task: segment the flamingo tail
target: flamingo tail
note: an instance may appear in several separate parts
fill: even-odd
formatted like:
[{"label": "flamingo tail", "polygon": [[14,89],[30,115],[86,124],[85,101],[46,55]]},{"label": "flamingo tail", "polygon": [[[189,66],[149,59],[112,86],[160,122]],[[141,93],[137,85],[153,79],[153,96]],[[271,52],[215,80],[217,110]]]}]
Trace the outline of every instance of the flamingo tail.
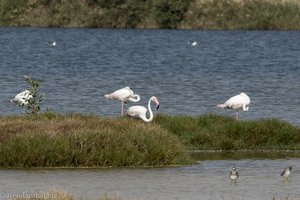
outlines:
[{"label": "flamingo tail", "polygon": [[110,99],[112,98],[110,94],[105,94],[104,97]]},{"label": "flamingo tail", "polygon": [[217,108],[225,108],[226,107],[225,104],[219,104],[218,103]]}]

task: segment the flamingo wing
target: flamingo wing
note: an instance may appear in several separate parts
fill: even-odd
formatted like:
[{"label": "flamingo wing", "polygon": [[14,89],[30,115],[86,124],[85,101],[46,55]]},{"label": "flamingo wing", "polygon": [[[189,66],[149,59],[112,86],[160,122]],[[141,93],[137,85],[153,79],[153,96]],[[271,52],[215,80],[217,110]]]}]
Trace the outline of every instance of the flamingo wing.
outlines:
[{"label": "flamingo wing", "polygon": [[132,106],[128,108],[127,113],[129,116],[134,117],[145,117],[147,112],[147,109],[145,107],[141,106]]},{"label": "flamingo wing", "polygon": [[245,104],[245,98],[239,95],[235,95],[237,96],[234,96],[229,99],[225,102],[225,107],[236,110],[240,110],[242,109],[244,104]]},{"label": "flamingo wing", "polygon": [[129,89],[129,87],[127,87],[117,90],[109,95],[110,98],[115,99],[116,99],[123,102],[127,102],[128,100],[133,94],[132,90]]},{"label": "flamingo wing", "polygon": [[31,95],[29,90],[26,90],[16,95],[12,101],[13,102],[17,104],[26,105],[30,102],[28,102],[32,97],[32,95]]}]

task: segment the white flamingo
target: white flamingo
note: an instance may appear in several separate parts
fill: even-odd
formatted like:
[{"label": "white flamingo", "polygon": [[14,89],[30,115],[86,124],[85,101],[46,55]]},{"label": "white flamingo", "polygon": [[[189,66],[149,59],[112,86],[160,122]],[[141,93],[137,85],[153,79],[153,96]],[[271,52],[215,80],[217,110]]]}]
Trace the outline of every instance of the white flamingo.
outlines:
[{"label": "white flamingo", "polygon": [[16,104],[20,106],[28,105],[29,101],[33,96],[31,95],[29,90],[24,90],[24,91],[18,94],[13,98],[15,99],[11,99],[11,102]]},{"label": "white flamingo", "polygon": [[124,110],[124,103],[127,103],[129,101],[133,102],[137,102],[140,101],[140,96],[138,94],[134,94],[134,92],[130,89],[131,88],[127,86],[125,87],[120,89],[113,92],[114,93],[104,95],[105,98],[111,99],[115,99],[120,101],[122,105],[121,106],[121,116],[123,116]]},{"label": "white flamingo", "polygon": [[234,96],[229,99],[223,104],[218,104],[217,107],[220,108],[224,108],[231,109],[236,111],[236,119],[239,119],[239,111],[248,111],[249,109],[250,99],[248,95],[244,93],[240,93],[239,95]]},{"label": "white flamingo", "polygon": [[[154,102],[156,105],[157,110],[159,107],[159,102],[155,96],[153,96],[149,99],[148,104],[148,110],[143,106],[132,106],[128,108],[127,113],[128,115],[132,117],[136,117],[140,118],[144,121],[147,122],[151,122],[153,119],[153,113],[151,107],[151,102]],[[147,111],[149,111],[150,116],[147,119]]]}]

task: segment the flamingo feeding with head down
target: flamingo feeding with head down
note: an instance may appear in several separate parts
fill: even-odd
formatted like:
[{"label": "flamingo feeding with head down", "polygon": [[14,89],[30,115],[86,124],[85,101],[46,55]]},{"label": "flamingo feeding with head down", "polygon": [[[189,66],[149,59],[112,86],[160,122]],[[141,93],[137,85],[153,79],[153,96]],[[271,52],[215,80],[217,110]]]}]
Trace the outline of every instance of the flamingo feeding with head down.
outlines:
[{"label": "flamingo feeding with head down", "polygon": [[[148,109],[143,106],[132,106],[128,108],[127,113],[128,115],[132,117],[136,117],[140,118],[144,121],[147,122],[151,122],[153,119],[153,113],[151,107],[151,102],[154,102],[156,105],[157,110],[159,107],[159,102],[155,96],[153,96],[149,99],[148,104]],[[147,111],[149,111],[149,118],[147,118]]]},{"label": "flamingo feeding with head down", "polygon": [[28,104],[30,99],[34,97],[31,95],[29,90],[24,90],[24,91],[18,94],[13,98],[15,99],[11,99],[11,102],[23,107],[23,106]]},{"label": "flamingo feeding with head down", "polygon": [[129,101],[136,102],[140,101],[140,96],[138,94],[134,94],[134,92],[130,89],[131,88],[127,86],[125,87],[120,89],[113,92],[114,93],[104,95],[105,98],[114,99],[121,101],[121,116],[123,116],[124,108],[124,103],[127,103]]},{"label": "flamingo feeding with head down", "polygon": [[248,111],[249,109],[250,99],[248,95],[242,92],[238,95],[234,96],[229,99],[223,104],[218,104],[217,107],[220,108],[224,108],[231,109],[236,111],[236,119],[239,119],[239,111]]}]

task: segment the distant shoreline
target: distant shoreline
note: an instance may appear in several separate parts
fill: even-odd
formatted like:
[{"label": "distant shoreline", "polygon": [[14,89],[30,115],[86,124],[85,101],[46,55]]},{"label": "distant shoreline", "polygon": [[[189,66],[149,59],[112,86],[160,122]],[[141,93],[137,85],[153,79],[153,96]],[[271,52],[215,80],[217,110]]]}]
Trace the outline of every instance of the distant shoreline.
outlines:
[{"label": "distant shoreline", "polygon": [[61,2],[45,0],[41,1],[18,1],[0,0],[0,27],[27,27],[54,28],[58,27],[71,28],[121,28],[154,29],[167,29],[226,30],[300,30],[300,3],[294,0],[228,0],[224,1],[214,0],[176,0],[171,3],[165,0],[153,1],[155,0],[141,1],[116,1],[112,3],[109,1],[82,1],[78,0]]}]

